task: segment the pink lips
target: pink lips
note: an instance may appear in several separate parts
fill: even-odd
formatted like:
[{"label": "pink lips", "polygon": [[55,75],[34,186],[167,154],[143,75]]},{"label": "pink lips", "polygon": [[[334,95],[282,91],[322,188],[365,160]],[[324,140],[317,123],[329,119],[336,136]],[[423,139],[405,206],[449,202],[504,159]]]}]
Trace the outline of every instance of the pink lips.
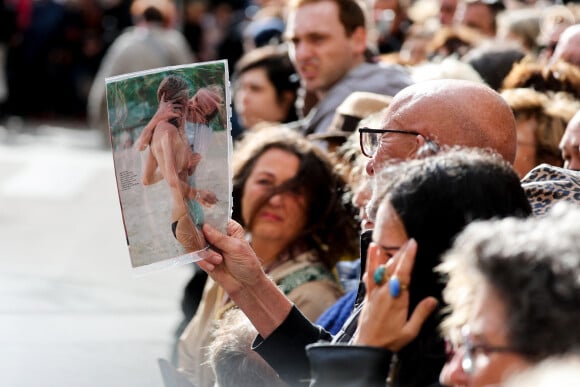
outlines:
[{"label": "pink lips", "polygon": [[269,212],[263,212],[260,214],[260,218],[265,220],[278,221],[282,221],[282,217],[281,217]]}]

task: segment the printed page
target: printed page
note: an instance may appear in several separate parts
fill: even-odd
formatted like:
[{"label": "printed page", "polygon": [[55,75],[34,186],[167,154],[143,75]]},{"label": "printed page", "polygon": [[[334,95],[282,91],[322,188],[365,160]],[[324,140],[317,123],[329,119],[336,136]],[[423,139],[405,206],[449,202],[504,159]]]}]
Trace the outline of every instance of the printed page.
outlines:
[{"label": "printed page", "polygon": [[214,61],[138,72],[106,79],[108,114],[112,149],[120,203],[132,267],[136,270],[145,272],[196,261],[202,259],[208,247],[200,228],[205,222],[224,232],[231,212],[231,151],[230,98],[227,61]]}]

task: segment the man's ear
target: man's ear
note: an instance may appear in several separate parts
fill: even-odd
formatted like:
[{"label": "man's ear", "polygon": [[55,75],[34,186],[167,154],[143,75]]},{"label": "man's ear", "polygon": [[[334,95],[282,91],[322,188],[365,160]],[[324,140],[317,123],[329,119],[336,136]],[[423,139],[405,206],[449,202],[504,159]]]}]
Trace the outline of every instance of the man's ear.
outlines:
[{"label": "man's ear", "polygon": [[415,137],[415,145],[410,150],[409,148],[408,157],[410,158],[414,158],[418,156],[419,156],[419,152],[426,143],[425,139],[422,135],[418,134]]},{"label": "man's ear", "polygon": [[367,30],[362,26],[358,26],[353,32],[350,38],[352,42],[354,51],[358,54],[364,54],[367,48]]},{"label": "man's ear", "polygon": [[419,149],[426,145],[426,141],[424,137],[421,135],[419,134],[415,136],[416,138],[417,145],[417,149]]}]

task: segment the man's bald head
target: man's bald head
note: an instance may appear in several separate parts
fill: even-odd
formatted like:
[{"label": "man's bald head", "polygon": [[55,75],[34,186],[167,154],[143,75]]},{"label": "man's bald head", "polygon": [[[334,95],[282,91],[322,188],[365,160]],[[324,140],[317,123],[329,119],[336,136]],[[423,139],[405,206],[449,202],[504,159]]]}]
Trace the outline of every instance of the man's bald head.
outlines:
[{"label": "man's bald head", "polygon": [[566,28],[559,37],[557,45],[551,60],[554,62],[558,60],[562,60],[580,67],[580,24],[575,24]]},{"label": "man's bald head", "polygon": [[399,135],[398,144],[390,143],[383,138],[376,154],[367,167],[368,173],[373,174],[374,164],[396,159],[404,159],[414,157],[421,143],[421,137],[441,145],[453,146],[457,145],[493,149],[507,161],[513,164],[516,150],[516,130],[514,116],[509,106],[499,94],[487,86],[473,82],[461,80],[435,80],[415,84],[404,89],[395,95],[383,120],[383,129],[390,129],[407,132],[420,133],[417,137]]}]

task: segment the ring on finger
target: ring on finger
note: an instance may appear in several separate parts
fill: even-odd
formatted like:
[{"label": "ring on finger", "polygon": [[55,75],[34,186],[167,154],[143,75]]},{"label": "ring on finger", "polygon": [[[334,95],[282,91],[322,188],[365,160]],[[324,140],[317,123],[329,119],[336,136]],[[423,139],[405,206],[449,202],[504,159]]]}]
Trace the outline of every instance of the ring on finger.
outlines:
[{"label": "ring on finger", "polygon": [[378,286],[382,285],[385,281],[386,267],[383,265],[379,265],[374,272],[373,276],[373,280],[377,286]]},{"label": "ring on finger", "polygon": [[389,278],[388,284],[389,290],[390,295],[394,298],[398,298],[401,294],[403,290],[404,291],[408,289],[408,285],[401,282],[397,276],[395,275],[394,275]]}]

